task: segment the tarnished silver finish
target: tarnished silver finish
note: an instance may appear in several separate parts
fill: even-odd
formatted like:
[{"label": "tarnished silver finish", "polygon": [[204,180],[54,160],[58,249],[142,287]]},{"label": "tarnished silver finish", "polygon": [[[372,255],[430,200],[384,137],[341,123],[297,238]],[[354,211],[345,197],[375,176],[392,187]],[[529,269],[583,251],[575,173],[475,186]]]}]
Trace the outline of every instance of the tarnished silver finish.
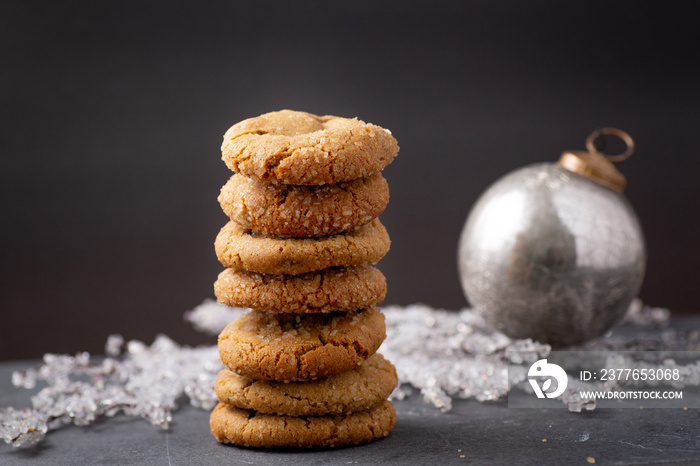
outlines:
[{"label": "tarnished silver finish", "polygon": [[578,344],[602,334],[620,318],[640,289],[646,264],[646,253],[643,233],[635,213],[623,195],[553,163],[531,165],[510,173],[494,183],[479,199],[468,216],[459,243],[458,262],[463,289],[471,305],[493,326],[513,338],[529,338],[558,347]]}]

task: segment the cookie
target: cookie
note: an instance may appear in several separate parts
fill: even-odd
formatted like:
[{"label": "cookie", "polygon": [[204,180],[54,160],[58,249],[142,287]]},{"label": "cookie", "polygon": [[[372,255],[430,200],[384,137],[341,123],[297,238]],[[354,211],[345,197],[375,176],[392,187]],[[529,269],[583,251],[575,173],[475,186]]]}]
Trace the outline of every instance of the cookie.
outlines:
[{"label": "cookie", "polygon": [[298,417],[262,413],[235,408],[220,402],[210,415],[210,431],[219,442],[254,447],[302,447],[306,448],[319,447],[336,447],[360,444],[385,437],[389,434],[396,421],[396,414],[391,402],[386,401],[369,410],[345,415],[312,416]]},{"label": "cookie", "polygon": [[278,313],[312,313],[364,309],[383,302],[387,290],[385,277],[378,269],[367,264],[355,266],[336,267],[298,275],[271,275],[228,268],[220,273],[214,285],[215,294],[219,302],[228,306],[249,308]]},{"label": "cookie", "polygon": [[239,408],[253,410],[262,413],[297,416],[309,415],[344,414],[367,410],[386,400],[398,383],[396,371],[393,365],[379,354],[375,353],[352,370],[332,377],[313,381],[285,383],[255,380],[238,375],[226,369],[219,372],[215,385],[215,391],[220,402]]},{"label": "cookie", "polygon": [[222,363],[238,374],[257,380],[298,381],[329,377],[354,369],[359,363],[374,354],[386,336],[384,316],[376,307],[361,311],[337,312],[322,314],[279,314],[252,310],[231,322],[219,335],[218,346]]},{"label": "cookie", "polygon": [[319,186],[295,186],[261,181],[238,174],[232,176],[222,189],[218,199],[223,211],[235,222],[242,227],[260,233],[304,238],[332,235],[352,230],[371,221],[383,212],[389,202],[389,190],[387,182],[379,172],[368,177],[342,183]]},{"label": "cookie", "polygon": [[261,180],[297,185],[318,185],[338,183],[366,177],[383,169],[394,159],[399,149],[397,142],[388,130],[359,120],[332,116],[318,116],[303,112],[283,110],[244,120],[234,125],[225,133],[222,148],[222,159],[231,170]]},{"label": "cookie", "polygon": [[218,259],[224,266],[267,274],[299,274],[339,266],[359,265],[365,263],[376,263],[389,251],[390,241],[385,228],[376,218],[369,223],[351,232],[313,239],[285,238],[255,233],[241,227],[232,220],[222,228],[215,241],[215,248]]}]

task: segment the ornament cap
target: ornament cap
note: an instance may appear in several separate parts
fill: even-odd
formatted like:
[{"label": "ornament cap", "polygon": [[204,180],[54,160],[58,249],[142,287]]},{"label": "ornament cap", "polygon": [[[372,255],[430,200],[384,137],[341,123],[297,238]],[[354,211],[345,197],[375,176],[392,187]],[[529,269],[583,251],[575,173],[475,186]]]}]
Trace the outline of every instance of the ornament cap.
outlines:
[{"label": "ornament cap", "polygon": [[[559,160],[559,164],[568,170],[586,177],[608,188],[618,192],[623,192],[626,186],[626,178],[615,167],[612,163],[624,160],[634,152],[634,140],[625,132],[616,128],[603,128],[596,130],[587,137],[586,144],[588,151],[564,151]],[[595,142],[602,135],[610,135],[619,137],[627,145],[624,153],[617,155],[607,155],[600,152],[596,149]]]},{"label": "ornament cap", "polygon": [[626,186],[626,179],[614,166],[614,164],[601,155],[582,151],[564,151],[559,160],[559,164],[568,170],[586,177],[608,188],[618,192],[623,192]]}]

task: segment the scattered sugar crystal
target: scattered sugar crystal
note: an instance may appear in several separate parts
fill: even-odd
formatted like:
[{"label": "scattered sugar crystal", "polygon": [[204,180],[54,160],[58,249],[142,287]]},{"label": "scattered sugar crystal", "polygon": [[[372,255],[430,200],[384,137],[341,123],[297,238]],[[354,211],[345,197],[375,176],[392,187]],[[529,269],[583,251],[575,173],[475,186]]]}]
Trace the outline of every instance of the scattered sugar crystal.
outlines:
[{"label": "scattered sugar crystal", "polygon": [[668,309],[644,306],[642,301],[639,299],[635,299],[630,305],[622,323],[627,323],[638,326],[653,327],[661,328],[667,326],[670,318],[670,312]]},{"label": "scattered sugar crystal", "polygon": [[124,340],[122,336],[116,334],[109,336],[105,345],[105,354],[110,357],[117,357],[122,353],[124,345]]},{"label": "scattered sugar crystal", "polygon": [[0,409],[0,434],[5,442],[18,446],[25,444],[33,444],[41,441],[48,430],[45,414],[36,411],[31,409],[16,410],[12,408]]},{"label": "scattered sugar crystal", "polygon": [[194,327],[198,331],[212,335],[217,335],[232,321],[244,313],[246,309],[230,307],[220,304],[211,299],[207,299],[201,304],[192,310],[185,312],[184,319]]},{"label": "scattered sugar crystal", "polygon": [[27,389],[31,389],[35,387],[38,374],[36,370],[31,369],[24,372],[14,372],[12,375],[12,382],[13,386],[19,387]]},{"label": "scattered sugar crystal", "polygon": [[[159,335],[150,347],[136,340],[123,344],[123,337],[109,336],[106,346],[108,357],[94,361],[88,353],[80,353],[75,356],[46,354],[40,367],[12,374],[12,382],[16,387],[33,388],[39,380],[47,385],[31,398],[32,408],[17,410],[13,408],[0,409],[0,438],[16,446],[40,441],[48,431],[66,424],[87,425],[102,417],[111,417],[120,412],[130,416],[139,416],[156,425],[167,428],[180,399],[184,393],[192,405],[211,410],[217,403],[213,388],[217,372],[222,368],[216,346],[193,348],[179,345],[164,335]],[[121,347],[126,347],[127,351],[121,352]]]}]

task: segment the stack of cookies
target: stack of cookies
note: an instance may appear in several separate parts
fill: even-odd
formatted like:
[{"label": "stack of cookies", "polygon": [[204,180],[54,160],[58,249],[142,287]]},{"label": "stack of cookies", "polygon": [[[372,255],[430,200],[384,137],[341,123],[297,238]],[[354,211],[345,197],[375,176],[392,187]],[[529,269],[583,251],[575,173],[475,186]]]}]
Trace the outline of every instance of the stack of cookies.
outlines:
[{"label": "stack of cookies", "polygon": [[386,336],[384,317],[376,307],[386,295],[386,279],[373,265],[389,251],[389,235],[377,218],[389,201],[388,185],[380,172],[398,153],[397,142],[386,129],[357,120],[284,110],[241,121],[226,132],[222,148],[223,159],[234,174],[222,189],[218,200],[231,221],[221,229],[215,243],[218,260],[226,267],[215,282],[215,293],[220,303],[251,310],[228,325],[219,336],[219,352],[226,368],[219,373],[215,388],[220,403],[211,414],[210,429],[219,442],[258,447],[329,447],[364,443],[388,435],[396,420],[395,411],[387,398],[398,382],[394,366],[376,352]]}]

